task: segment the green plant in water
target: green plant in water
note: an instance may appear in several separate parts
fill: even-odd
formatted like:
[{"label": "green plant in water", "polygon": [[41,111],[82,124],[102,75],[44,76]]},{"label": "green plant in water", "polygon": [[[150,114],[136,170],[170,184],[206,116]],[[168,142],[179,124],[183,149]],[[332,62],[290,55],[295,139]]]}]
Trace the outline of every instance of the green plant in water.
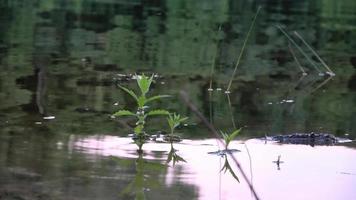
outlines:
[{"label": "green plant in water", "polygon": [[120,88],[131,96],[135,100],[137,107],[135,113],[128,110],[120,110],[115,113],[114,112],[114,116],[131,116],[137,118],[136,126],[134,129],[135,136],[133,138],[139,149],[137,150],[142,153],[142,147],[145,142],[149,137],[145,132],[144,129],[147,117],[151,116],[164,115],[169,115],[169,112],[163,109],[157,109],[148,111],[148,103],[165,97],[169,97],[169,95],[158,95],[150,97],[146,96],[150,89],[151,83],[152,85],[154,74],[150,77],[143,75],[135,75],[136,80],[141,94],[137,94],[133,91],[129,89],[119,85]]},{"label": "green plant in water", "polygon": [[239,180],[237,176],[231,167],[231,165],[230,165],[227,157],[227,153],[231,153],[232,150],[228,148],[231,141],[240,133],[241,129],[238,129],[229,134],[222,131],[220,131],[222,136],[223,136],[225,147],[225,148],[220,155],[224,157],[225,161],[224,160],[224,164],[221,170],[222,172],[223,170],[225,174],[228,170],[232,176],[239,182]]},{"label": "green plant in water", "polygon": [[175,134],[175,128],[177,128],[182,122],[187,120],[189,118],[187,117],[182,117],[178,114],[174,113],[170,113],[167,118],[168,124],[170,128],[170,132],[165,138],[166,141],[170,142],[171,146],[170,152],[169,152],[167,160],[167,163],[173,161],[173,166],[174,166],[176,162],[182,161],[183,162],[187,162],[175,152],[178,150],[174,149],[173,144],[176,141],[180,141],[180,137],[179,136]]},{"label": "green plant in water", "polygon": [[225,151],[228,151],[228,147],[231,141],[235,139],[239,133],[240,133],[241,129],[237,129],[239,130],[236,130],[229,134],[225,132],[221,131],[220,132],[223,137],[225,146]]}]

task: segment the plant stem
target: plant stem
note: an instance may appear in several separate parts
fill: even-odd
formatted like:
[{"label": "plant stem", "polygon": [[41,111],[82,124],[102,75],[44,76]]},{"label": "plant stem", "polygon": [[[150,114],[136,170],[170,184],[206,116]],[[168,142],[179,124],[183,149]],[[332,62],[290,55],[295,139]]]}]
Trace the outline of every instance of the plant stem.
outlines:
[{"label": "plant stem", "polygon": [[[219,40],[218,40],[214,54],[213,61],[211,66],[211,70],[210,81],[209,88],[211,91],[212,87],[212,84],[213,78],[215,67],[216,59],[218,52]],[[220,25],[218,30],[216,34],[216,37],[218,37],[220,32],[221,32],[221,25]]]},{"label": "plant stem", "polygon": [[242,58],[243,53],[247,43],[248,39],[253,28],[258,15],[261,9],[261,6],[260,6],[257,11],[254,17],[249,29],[247,33],[244,41],[238,58],[233,72],[227,87],[226,91],[230,91],[230,89],[232,82],[233,78],[235,75],[237,68],[239,65]]}]

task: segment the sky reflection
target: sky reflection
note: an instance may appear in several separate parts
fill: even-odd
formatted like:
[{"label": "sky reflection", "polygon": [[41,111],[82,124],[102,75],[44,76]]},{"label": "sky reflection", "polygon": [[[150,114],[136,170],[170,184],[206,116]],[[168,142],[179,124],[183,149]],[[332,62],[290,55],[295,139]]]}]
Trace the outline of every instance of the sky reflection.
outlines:
[{"label": "sky reflection", "polygon": [[[253,176],[252,181],[261,199],[356,199],[356,191],[352,189],[356,184],[356,150],[341,146],[320,146],[314,147],[303,145],[280,145],[271,143],[267,144],[258,140],[250,140],[245,143],[250,151]],[[222,156],[207,154],[218,149],[215,139],[208,140],[185,140],[181,143],[174,145],[178,152],[188,163],[179,163],[174,167],[169,167],[165,175],[165,183],[168,187],[174,183],[179,182],[197,186],[200,199],[232,199],[237,197],[241,199],[253,199],[250,191],[233,162],[230,163],[235,172],[240,179],[240,184],[228,173],[220,172],[223,162]],[[113,156],[123,158],[137,158],[134,151],[136,147],[129,138],[123,138],[111,136],[93,136],[80,139],[75,143],[76,147],[89,154],[99,154],[105,156]],[[144,159],[157,160],[164,163],[169,149],[169,144],[159,143],[149,143],[144,146]],[[242,151],[234,154],[246,172],[250,177],[250,161],[245,147],[241,142],[235,141],[230,146]],[[278,170],[274,162],[280,154],[283,162]],[[159,154],[156,152],[164,152]]]}]

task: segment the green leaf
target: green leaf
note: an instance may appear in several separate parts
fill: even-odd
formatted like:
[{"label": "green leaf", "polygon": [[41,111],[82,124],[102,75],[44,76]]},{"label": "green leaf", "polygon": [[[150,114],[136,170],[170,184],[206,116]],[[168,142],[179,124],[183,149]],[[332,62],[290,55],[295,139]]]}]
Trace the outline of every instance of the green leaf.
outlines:
[{"label": "green leaf", "polygon": [[146,100],[146,103],[156,100],[163,98],[172,97],[169,95],[158,95],[151,97]]},{"label": "green leaf", "polygon": [[135,114],[130,111],[126,110],[120,110],[112,115],[117,116],[137,116]]},{"label": "green leaf", "polygon": [[241,128],[237,130],[236,130],[229,135],[229,139],[230,141],[234,140],[235,137],[240,133],[241,129]]},{"label": "green leaf", "polygon": [[124,87],[119,85],[119,87],[131,96],[138,102],[138,98],[136,94],[131,90],[128,89]]},{"label": "green leaf", "polygon": [[148,112],[147,115],[147,116],[160,115],[169,115],[169,112],[165,110],[160,109],[158,110],[153,110]]},{"label": "green leaf", "polygon": [[179,118],[179,122],[182,122],[187,120],[188,118],[189,117],[185,117],[180,119]]},{"label": "green leaf", "polygon": [[239,179],[231,167],[226,156],[225,157],[225,161],[224,165],[220,171],[224,171],[225,174],[227,170],[228,170],[233,177],[239,182],[240,182]]},{"label": "green leaf", "polygon": [[152,83],[153,77],[155,75],[153,75],[149,78],[143,74],[141,75],[136,75],[136,77],[137,83],[141,91],[142,95],[144,95],[149,91],[151,83]]}]

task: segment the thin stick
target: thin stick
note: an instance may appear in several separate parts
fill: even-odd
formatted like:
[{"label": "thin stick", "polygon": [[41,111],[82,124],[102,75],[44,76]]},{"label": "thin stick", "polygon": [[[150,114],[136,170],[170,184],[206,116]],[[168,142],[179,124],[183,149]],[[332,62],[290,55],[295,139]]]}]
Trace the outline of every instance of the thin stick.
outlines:
[{"label": "thin stick", "polygon": [[[216,59],[218,53],[218,49],[219,43],[221,41],[218,40],[214,55],[213,60],[211,67],[211,72],[210,79],[209,90],[212,90],[212,85],[213,77],[215,69]],[[218,30],[216,34],[216,36],[217,38],[221,30],[221,25],[220,25]]]},{"label": "thin stick", "polygon": [[308,74],[306,72],[301,65],[294,52],[290,44],[291,43],[288,44],[289,50],[291,53],[294,59],[297,64],[297,65],[299,68],[303,73],[303,75]]},{"label": "thin stick", "polygon": [[[204,124],[216,138],[223,146],[224,144],[224,143],[219,134],[215,129],[213,125],[209,123],[209,122],[201,113],[197,108],[190,100],[186,92],[181,90],[180,95],[184,103],[188,106],[190,110],[196,114],[197,116]],[[260,199],[257,194],[257,193],[254,188],[254,187],[249,180],[241,165],[237,160],[232,154],[228,154],[232,159],[240,171],[244,179],[248,185],[254,196],[256,200],[258,200]]]},{"label": "thin stick", "polygon": [[248,31],[244,41],[238,58],[233,72],[229,82],[226,91],[230,91],[230,86],[231,88],[232,81],[235,75],[237,68],[239,65],[242,58],[243,53],[245,49],[248,39],[253,28],[258,15],[261,9],[261,6],[260,6],[257,11],[255,15]]},{"label": "thin stick", "polygon": [[320,69],[317,66],[307,55],[303,50],[283,29],[283,28],[278,25],[275,26],[287,37],[287,38],[299,51],[312,65],[319,73],[322,73]]},{"label": "thin stick", "polygon": [[326,79],[321,83],[314,88],[316,89],[314,89],[309,93],[311,94],[318,90],[319,89],[327,83],[333,78],[331,76]]},{"label": "thin stick", "polygon": [[294,34],[306,45],[309,49],[318,59],[322,64],[329,72],[335,76],[335,74],[324,61],[324,60],[321,59],[321,58],[313,48],[307,43],[297,31],[294,31]]}]

